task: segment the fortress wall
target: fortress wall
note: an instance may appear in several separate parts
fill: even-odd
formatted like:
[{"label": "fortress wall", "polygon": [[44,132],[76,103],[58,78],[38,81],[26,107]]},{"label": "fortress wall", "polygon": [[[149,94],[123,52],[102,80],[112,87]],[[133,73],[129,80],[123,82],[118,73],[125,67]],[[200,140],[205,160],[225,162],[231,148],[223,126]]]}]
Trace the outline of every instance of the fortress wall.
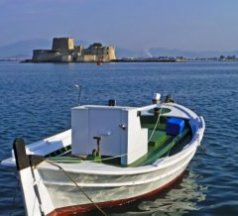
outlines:
[{"label": "fortress wall", "polygon": [[57,52],[52,52],[52,50],[34,50],[33,53],[33,59],[32,57],[33,62],[43,62],[54,61],[59,55],[59,53]]},{"label": "fortress wall", "polygon": [[115,48],[111,47],[89,47],[88,49],[84,49],[82,53],[83,56],[87,56],[86,59],[88,59],[90,55],[93,56],[91,55],[95,56],[95,60],[93,61],[98,61],[96,60],[101,59],[106,62],[109,61],[114,60],[116,59],[115,52]]},{"label": "fortress wall", "polygon": [[47,50],[34,50],[33,52],[33,56],[32,61],[35,62],[71,62],[72,60],[72,56],[68,54],[63,54],[57,51]]},{"label": "fortress wall", "polygon": [[97,60],[97,56],[95,55],[91,55],[83,54],[85,55],[78,56],[77,60],[75,61],[84,62],[96,62]]}]

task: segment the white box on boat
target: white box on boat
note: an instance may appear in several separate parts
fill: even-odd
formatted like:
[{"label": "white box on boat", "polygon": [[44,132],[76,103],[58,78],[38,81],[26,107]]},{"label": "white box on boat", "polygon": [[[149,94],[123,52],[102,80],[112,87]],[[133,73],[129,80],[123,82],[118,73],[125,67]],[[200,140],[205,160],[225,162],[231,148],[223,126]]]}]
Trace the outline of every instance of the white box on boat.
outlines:
[{"label": "white box on boat", "polygon": [[137,108],[123,107],[94,106],[88,105],[86,106],[80,106],[72,109],[72,155],[87,155],[92,153],[93,149],[97,149],[97,144],[94,137],[101,137],[100,146],[102,156],[121,156],[121,164],[126,165],[130,164],[146,154],[148,150],[148,130],[141,127],[140,118],[137,114]]}]

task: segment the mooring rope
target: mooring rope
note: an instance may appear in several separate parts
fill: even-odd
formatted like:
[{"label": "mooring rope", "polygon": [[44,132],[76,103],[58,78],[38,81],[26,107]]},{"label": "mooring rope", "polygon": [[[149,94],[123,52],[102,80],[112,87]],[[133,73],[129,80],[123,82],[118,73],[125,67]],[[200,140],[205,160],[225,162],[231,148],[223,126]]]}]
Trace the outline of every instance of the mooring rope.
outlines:
[{"label": "mooring rope", "polygon": [[47,162],[63,171],[63,172],[69,180],[73,182],[78,189],[79,190],[83,193],[86,198],[99,210],[104,216],[108,216],[107,215],[100,207],[100,206],[95,203],[89,196],[82,188],[83,187],[80,187],[74,179],[68,174],[66,170],[64,170],[64,168],[58,164],[55,163],[49,160],[44,160]]}]

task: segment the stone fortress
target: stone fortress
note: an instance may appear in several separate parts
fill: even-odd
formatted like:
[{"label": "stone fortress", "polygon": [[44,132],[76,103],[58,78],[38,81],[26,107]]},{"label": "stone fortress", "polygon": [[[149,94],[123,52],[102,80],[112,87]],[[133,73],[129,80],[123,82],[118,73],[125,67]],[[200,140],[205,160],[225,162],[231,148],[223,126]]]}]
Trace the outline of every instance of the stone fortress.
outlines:
[{"label": "stone fortress", "polygon": [[65,37],[63,38],[53,38],[52,50],[44,50],[36,49],[38,50],[33,50],[33,53],[32,62],[66,62],[64,63],[71,62],[110,62],[114,60],[116,60],[115,49],[114,47],[110,46],[104,46],[100,43],[94,43],[87,48],[85,48],[82,46],[75,45],[74,39],[72,38]]}]

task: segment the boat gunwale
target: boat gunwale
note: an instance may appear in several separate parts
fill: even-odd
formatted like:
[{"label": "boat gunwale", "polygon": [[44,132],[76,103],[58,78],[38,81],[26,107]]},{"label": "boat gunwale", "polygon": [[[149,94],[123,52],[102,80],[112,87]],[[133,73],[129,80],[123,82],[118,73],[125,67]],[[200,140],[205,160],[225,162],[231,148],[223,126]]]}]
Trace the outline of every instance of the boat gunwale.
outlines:
[{"label": "boat gunwale", "polygon": [[[181,169],[184,169],[191,159],[192,159],[193,155],[189,157],[181,164],[183,165],[180,166],[175,168],[171,171],[167,172],[164,174],[156,176],[152,178],[141,180],[136,181],[136,180],[129,181],[125,182],[119,182],[113,183],[109,182],[103,183],[86,183],[88,184],[82,183],[77,183],[78,186],[83,187],[106,187],[116,187],[127,186],[140,185],[152,183],[165,178],[172,175],[177,172]],[[76,185],[72,182],[61,182],[50,181],[44,180],[44,184],[51,185],[56,185],[61,186],[59,185],[66,186],[74,186]],[[143,173],[133,173],[136,174],[145,174]],[[154,170],[154,172],[157,171],[159,170]],[[129,176],[128,174],[127,176]]]},{"label": "boat gunwale", "polygon": [[[196,136],[196,139],[194,141],[187,144],[184,147],[181,151],[171,156],[160,158],[153,163],[153,164],[135,167],[116,167],[111,165],[99,163],[91,161],[85,161],[85,169],[73,169],[68,166],[68,164],[64,163],[55,163],[61,166],[65,171],[76,174],[80,174],[97,175],[101,176],[110,175],[116,176],[119,175],[126,175],[143,174],[160,170],[166,168],[175,164],[179,162],[178,161],[182,160],[186,157],[191,154],[192,151],[195,152],[197,147],[199,143],[199,136]],[[40,164],[39,165],[39,169],[59,170],[56,166],[52,165],[51,161],[50,162],[45,161]],[[90,169],[92,168],[91,166],[89,171],[88,166],[88,164],[95,165],[94,169]],[[103,170],[98,170],[99,166],[104,168]],[[105,171],[105,167],[106,168],[110,168],[110,170]]]}]

